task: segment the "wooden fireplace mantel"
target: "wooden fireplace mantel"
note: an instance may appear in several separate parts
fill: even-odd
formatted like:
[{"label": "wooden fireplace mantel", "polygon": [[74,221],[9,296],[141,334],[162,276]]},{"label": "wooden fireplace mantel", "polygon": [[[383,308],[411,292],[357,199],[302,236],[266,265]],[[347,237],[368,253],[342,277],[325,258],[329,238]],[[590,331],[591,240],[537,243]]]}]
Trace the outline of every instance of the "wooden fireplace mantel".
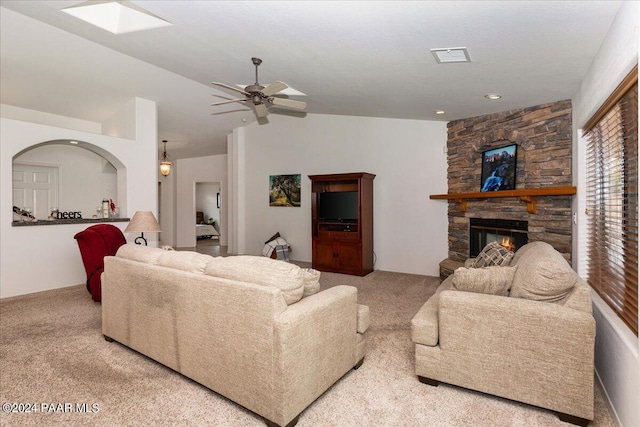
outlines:
[{"label": "wooden fireplace mantel", "polygon": [[467,212],[467,199],[507,198],[508,197],[518,197],[527,204],[527,212],[531,214],[536,214],[536,196],[554,196],[575,195],[577,191],[576,186],[563,186],[561,187],[550,187],[531,189],[522,189],[485,192],[457,193],[437,194],[430,195],[430,199],[439,200],[453,200],[459,203],[462,212]]}]

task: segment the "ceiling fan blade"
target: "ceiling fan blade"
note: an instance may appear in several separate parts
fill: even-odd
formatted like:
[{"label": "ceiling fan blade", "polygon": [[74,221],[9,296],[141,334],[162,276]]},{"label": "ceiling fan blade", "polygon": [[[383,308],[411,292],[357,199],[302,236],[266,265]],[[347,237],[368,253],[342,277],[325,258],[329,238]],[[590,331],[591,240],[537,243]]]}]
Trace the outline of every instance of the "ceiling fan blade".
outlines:
[{"label": "ceiling fan blade", "polygon": [[235,99],[212,103],[211,106],[216,106],[234,102],[244,102],[248,100],[249,99],[243,98],[237,98],[239,99]]},{"label": "ceiling fan blade", "polygon": [[267,116],[269,113],[267,108],[265,104],[263,103],[258,104],[254,105],[256,110],[257,116],[260,118]]},{"label": "ceiling fan blade", "polygon": [[231,86],[223,83],[216,82],[212,82],[213,85],[215,85],[223,87],[227,89],[241,93],[247,96],[251,96],[252,95],[243,90],[236,87]]},{"label": "ceiling fan blade", "polygon": [[277,82],[272,83],[267,86],[261,91],[263,95],[268,96],[275,94],[289,87],[286,83],[279,81],[275,81]]},{"label": "ceiling fan blade", "polygon": [[266,100],[271,104],[291,108],[297,109],[301,109],[301,110],[306,108],[306,102],[299,101],[281,98],[275,97],[270,97]]}]

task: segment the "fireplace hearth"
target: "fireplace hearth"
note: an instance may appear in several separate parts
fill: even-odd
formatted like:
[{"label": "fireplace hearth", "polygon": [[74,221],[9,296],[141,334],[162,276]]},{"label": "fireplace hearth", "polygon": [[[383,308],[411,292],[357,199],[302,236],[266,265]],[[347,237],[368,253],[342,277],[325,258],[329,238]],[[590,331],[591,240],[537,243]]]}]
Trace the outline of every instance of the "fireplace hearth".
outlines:
[{"label": "fireplace hearth", "polygon": [[469,256],[472,258],[477,256],[487,244],[496,241],[504,247],[513,252],[528,242],[528,221],[519,220],[497,219],[470,218],[469,236],[470,248]]}]

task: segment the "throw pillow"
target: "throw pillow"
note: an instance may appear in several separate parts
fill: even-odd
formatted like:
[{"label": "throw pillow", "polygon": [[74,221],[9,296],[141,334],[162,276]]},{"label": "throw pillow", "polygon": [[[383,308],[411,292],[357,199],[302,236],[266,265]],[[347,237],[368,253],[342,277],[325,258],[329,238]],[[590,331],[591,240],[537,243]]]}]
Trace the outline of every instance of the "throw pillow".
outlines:
[{"label": "throw pillow", "polygon": [[480,268],[468,268],[460,267],[454,271],[452,281],[453,289],[461,291],[480,293],[493,295],[508,296],[517,268],[517,266],[492,266]]},{"label": "throw pillow", "polygon": [[557,302],[562,302],[576,284],[578,277],[564,257],[550,245],[544,242],[534,242],[527,244],[529,250],[521,255],[518,261],[518,269],[515,276],[510,296],[538,301]]},{"label": "throw pillow", "polygon": [[477,268],[493,266],[508,266],[515,253],[508,250],[496,242],[491,242],[485,246],[475,259],[475,260],[471,266],[473,268]]}]

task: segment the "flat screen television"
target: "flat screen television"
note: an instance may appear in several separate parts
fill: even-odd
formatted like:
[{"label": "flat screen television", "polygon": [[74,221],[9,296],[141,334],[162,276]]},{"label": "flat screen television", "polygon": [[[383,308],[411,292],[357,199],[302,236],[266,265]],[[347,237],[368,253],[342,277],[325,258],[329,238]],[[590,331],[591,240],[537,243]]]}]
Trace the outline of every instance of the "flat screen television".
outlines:
[{"label": "flat screen television", "polygon": [[358,217],[358,194],[357,190],[352,192],[324,192],[319,194],[319,204],[318,211],[319,219],[325,220],[348,221],[357,221]]}]

